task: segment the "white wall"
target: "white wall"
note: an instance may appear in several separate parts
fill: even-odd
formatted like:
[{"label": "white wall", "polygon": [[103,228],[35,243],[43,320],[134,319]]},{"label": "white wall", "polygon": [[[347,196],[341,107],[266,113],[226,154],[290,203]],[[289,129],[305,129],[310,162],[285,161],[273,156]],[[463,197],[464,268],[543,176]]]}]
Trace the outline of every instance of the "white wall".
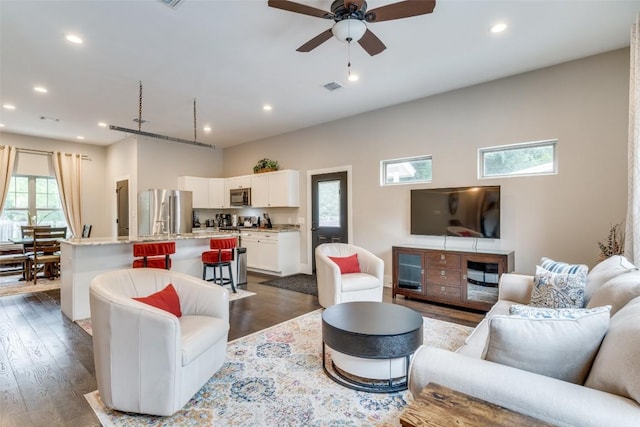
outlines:
[{"label": "white wall", "polygon": [[[89,160],[82,160],[82,217],[83,223],[92,224],[92,236],[109,236],[108,213],[109,201],[107,197],[104,178],[106,170],[106,151],[105,147],[100,146],[49,139],[2,132],[0,136],[0,144],[15,146],[19,148],[49,151],[58,151],[88,155]],[[17,161],[17,173],[54,176],[53,170],[49,168],[49,156],[19,153]]]},{"label": "white wall", "polygon": [[[385,260],[385,275],[391,275],[391,246],[405,243],[442,243],[442,238],[411,236],[409,232],[409,196],[411,188],[487,185],[502,185],[502,238],[498,240],[480,240],[477,246],[515,250],[516,272],[533,273],[537,261],[543,256],[594,265],[599,253],[596,242],[605,238],[611,225],[624,219],[626,211],[626,163],[629,50],[622,49],[584,59],[426,98],[279,136],[224,149],[224,176],[247,174],[259,158],[267,157],[278,160],[282,168],[301,170],[301,201],[307,200],[306,170],[352,165],[353,193],[353,242],[368,248]],[[481,180],[477,178],[477,150],[483,147],[558,138],[559,174],[550,176]],[[380,160],[426,154],[433,155],[433,184],[384,187],[379,186],[379,164]],[[285,222],[292,210],[270,210],[277,222]],[[448,246],[472,247],[472,240],[449,238]],[[308,227],[304,226],[300,247],[306,252]],[[307,217],[307,206],[302,206],[294,215]],[[301,263],[309,263],[309,253],[302,252]]]}]

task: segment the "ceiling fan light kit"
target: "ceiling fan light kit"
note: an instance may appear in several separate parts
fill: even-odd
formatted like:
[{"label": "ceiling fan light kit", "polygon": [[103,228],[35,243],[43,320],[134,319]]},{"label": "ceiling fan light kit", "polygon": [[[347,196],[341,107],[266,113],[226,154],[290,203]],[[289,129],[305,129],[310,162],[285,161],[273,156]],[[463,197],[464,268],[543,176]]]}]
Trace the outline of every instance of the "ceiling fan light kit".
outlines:
[{"label": "ceiling fan light kit", "polygon": [[327,30],[313,38],[301,46],[296,50],[302,52],[309,52],[334,36],[341,41],[357,41],[364,50],[371,56],[377,55],[386,49],[385,45],[372,31],[367,28],[367,24],[405,18],[432,13],[436,5],[436,0],[410,0],[393,3],[367,11],[367,3],[363,0],[334,0],[329,11],[324,10],[287,0],[268,0],[268,6],[292,12],[325,19],[331,19],[335,21],[333,28]]},{"label": "ceiling fan light kit", "polygon": [[344,42],[359,41],[364,35],[367,30],[366,24],[362,21],[355,19],[346,19],[336,22],[332,28],[332,34],[340,41]]}]

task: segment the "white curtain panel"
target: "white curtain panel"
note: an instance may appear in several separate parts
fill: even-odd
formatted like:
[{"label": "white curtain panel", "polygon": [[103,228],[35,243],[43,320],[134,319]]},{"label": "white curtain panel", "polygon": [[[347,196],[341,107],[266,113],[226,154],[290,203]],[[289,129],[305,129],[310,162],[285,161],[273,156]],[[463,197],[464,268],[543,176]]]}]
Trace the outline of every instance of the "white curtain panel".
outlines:
[{"label": "white curtain panel", "polygon": [[80,237],[82,230],[81,204],[82,154],[74,154],[55,152],[52,157],[55,174],[59,190],[64,213],[73,237]]},{"label": "white curtain panel", "polygon": [[0,214],[2,212],[7,195],[8,190],[14,167],[16,152],[16,148],[12,146],[0,146]]},{"label": "white curtain panel", "polygon": [[636,23],[632,27],[630,45],[630,79],[628,157],[628,207],[626,220],[625,241],[625,256],[636,265],[640,265],[640,62],[640,15],[636,15]]}]

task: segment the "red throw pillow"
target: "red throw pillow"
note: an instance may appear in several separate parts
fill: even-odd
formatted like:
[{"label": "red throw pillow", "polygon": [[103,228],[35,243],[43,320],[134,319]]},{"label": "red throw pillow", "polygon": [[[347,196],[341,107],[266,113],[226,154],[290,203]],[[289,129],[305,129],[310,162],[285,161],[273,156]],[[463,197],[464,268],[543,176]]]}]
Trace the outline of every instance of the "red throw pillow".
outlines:
[{"label": "red throw pillow", "polygon": [[339,266],[341,274],[356,273],[360,273],[361,271],[359,265],[357,254],[353,254],[352,256],[344,257],[333,257],[329,256],[329,258]]},{"label": "red throw pillow", "polygon": [[178,317],[182,316],[180,305],[179,297],[172,284],[168,284],[164,289],[145,297],[138,297],[133,299],[166,311]]}]

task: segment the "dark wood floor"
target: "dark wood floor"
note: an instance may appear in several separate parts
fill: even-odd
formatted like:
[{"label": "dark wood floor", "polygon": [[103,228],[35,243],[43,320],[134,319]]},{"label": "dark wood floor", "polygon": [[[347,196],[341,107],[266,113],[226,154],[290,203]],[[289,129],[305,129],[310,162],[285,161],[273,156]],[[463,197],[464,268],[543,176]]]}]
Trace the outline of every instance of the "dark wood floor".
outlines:
[{"label": "dark wood floor", "polygon": [[[79,427],[100,425],[83,396],[87,393],[97,389],[94,369],[91,337],[60,312],[60,291],[0,297],[0,427],[53,426],[65,426]],[[229,340],[235,339],[320,308],[317,297],[258,284],[264,277],[249,274],[249,283],[241,288],[256,292],[255,296],[230,302],[230,329]],[[399,295],[395,302],[412,308],[426,316],[475,327],[484,314],[471,312],[405,299]],[[392,302],[390,289],[385,288],[384,301]]]}]

